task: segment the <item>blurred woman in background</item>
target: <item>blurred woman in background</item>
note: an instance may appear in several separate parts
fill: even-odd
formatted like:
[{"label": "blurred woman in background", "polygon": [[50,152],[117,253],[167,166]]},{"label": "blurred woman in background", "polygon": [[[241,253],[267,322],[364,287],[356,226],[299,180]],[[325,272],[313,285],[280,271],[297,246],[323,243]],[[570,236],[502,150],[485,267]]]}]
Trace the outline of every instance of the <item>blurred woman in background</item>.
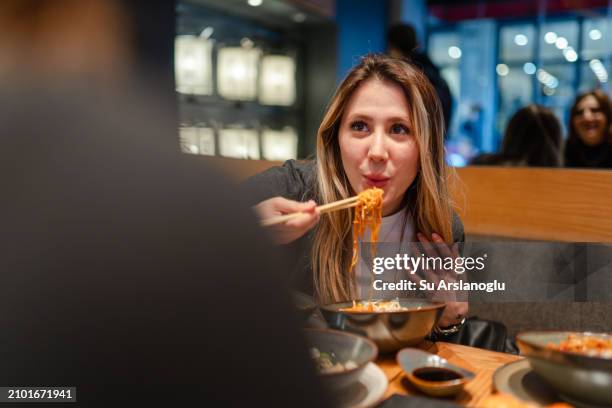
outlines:
[{"label": "blurred woman in background", "polygon": [[548,167],[558,167],[562,165],[562,139],[560,123],[552,111],[544,107],[531,104],[517,111],[510,120],[506,129],[500,152],[495,154],[484,154],[477,157],[470,163],[474,165],[494,165]]},{"label": "blurred woman in background", "polygon": [[576,99],[570,112],[569,134],[565,149],[565,166],[570,167],[589,167],[612,168],[612,136],[610,131],[611,117],[611,104],[607,95],[602,90],[595,90],[579,95]]}]

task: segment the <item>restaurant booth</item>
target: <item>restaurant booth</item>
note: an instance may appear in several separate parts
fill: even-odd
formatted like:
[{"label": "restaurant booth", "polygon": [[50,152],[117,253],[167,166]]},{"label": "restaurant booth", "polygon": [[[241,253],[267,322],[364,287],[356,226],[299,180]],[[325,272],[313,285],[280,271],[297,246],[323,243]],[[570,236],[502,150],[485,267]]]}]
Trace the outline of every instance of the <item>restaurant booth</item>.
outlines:
[{"label": "restaurant booth", "polygon": [[[455,168],[451,185],[452,200],[465,228],[465,246],[497,248],[503,264],[496,266],[495,276],[516,276],[514,295],[503,301],[470,301],[469,316],[475,322],[501,323],[504,340],[498,342],[497,351],[443,342],[423,343],[418,348],[446,359],[450,363],[473,371],[476,377],[450,398],[462,406],[496,406],[502,402],[489,398],[494,391],[516,395],[526,391],[504,389],[503,375],[518,375],[516,371],[494,373],[506,364],[522,360],[514,343],[517,334],[535,330],[583,332],[610,332],[612,307],[598,286],[609,288],[608,278],[604,278],[612,251],[607,243],[612,239],[610,173],[594,169],[586,170],[468,166]],[[261,154],[241,153],[250,160],[241,160],[217,150],[205,159],[239,183],[274,166],[281,166],[286,159],[309,159],[314,155],[314,135],[330,92],[356,61],[356,56],[373,51],[385,51],[384,30],[395,21],[411,22],[422,32],[429,30],[429,46],[434,47],[451,28],[464,35],[461,59],[449,59],[442,67],[455,98],[455,115],[448,130],[451,134],[447,146],[450,162],[465,163],[457,154],[471,151],[462,144],[466,135],[458,136],[469,122],[469,114],[463,109],[471,103],[485,103],[489,97],[497,109],[510,109],[504,104],[504,88],[490,88],[482,81],[492,81],[505,88],[505,73],[487,47],[476,48],[469,35],[487,35],[474,24],[491,24],[491,18],[503,18],[495,4],[488,8],[486,2],[473,2],[464,11],[466,21],[457,23],[451,11],[457,7],[445,1],[421,2],[390,1],[383,7],[346,1],[316,3],[285,3],[314,14],[289,12],[294,32],[286,35],[285,51],[293,48],[298,67],[293,84],[297,97],[292,108],[275,108],[274,114],[288,121],[301,117],[304,123],[292,122],[297,142],[287,143],[293,153],[271,157],[266,151],[266,115],[256,111],[260,102],[225,102],[226,109],[221,106],[223,79],[220,75],[220,44],[215,44],[218,88],[217,102],[208,102],[200,96],[180,94],[181,111],[194,118],[199,103],[210,116],[219,117],[207,103],[215,103],[228,114],[234,110],[257,117]],[[435,391],[426,391],[406,371],[399,356],[382,352],[376,361],[388,381],[383,395],[436,395]],[[205,2],[184,2],[197,8],[196,3],[236,20],[248,16],[249,21],[262,27],[273,27],[262,15],[273,14],[272,10],[252,6],[217,8]],[[481,149],[493,149],[501,141],[500,122],[494,124],[492,112],[484,110],[476,128]],[[541,8],[506,9],[511,13],[531,13],[540,31],[549,14],[565,12],[560,5],[539,3]],[[497,64],[497,72],[489,77],[469,77],[470,63],[478,76],[479,64]],[[546,281],[545,298],[538,298],[529,293],[529,279]],[[321,89],[321,75],[335,75],[334,70],[337,74],[336,84],[328,84],[328,90],[317,94],[314,88]],[[321,29],[327,39],[323,48],[318,40],[314,48],[309,34]],[[556,397],[547,399],[535,392],[523,398],[543,404],[558,401]],[[206,154],[184,145],[186,128],[181,127],[181,142],[186,153]],[[492,25],[492,38],[505,38],[503,21],[498,28]],[[188,12],[186,7],[179,16],[179,31],[184,30]],[[372,24],[362,33],[353,22],[366,19]],[[435,23],[432,14],[454,21],[446,25]],[[545,104],[545,98],[559,102],[553,94],[541,97],[536,93],[536,99]],[[218,130],[217,139],[222,145],[225,131]],[[479,3],[484,19],[479,21],[476,10]],[[477,81],[482,87],[467,88],[471,81]],[[438,48],[429,48],[430,55],[436,58]],[[419,23],[423,15],[428,15],[426,24]],[[469,34],[470,23],[475,31]]]},{"label": "restaurant booth", "polygon": [[[139,400],[180,405],[254,405],[366,407],[599,407],[612,406],[612,174],[612,108],[607,73],[612,63],[612,1],[468,1],[461,5],[449,0],[177,0],[158,2],[91,2],[92,9],[46,3],[0,7],[10,32],[0,38],[0,52],[8,52],[0,71],[8,102],[4,118],[6,197],[6,283],[1,297],[6,315],[0,319],[0,375],[16,384],[0,384],[0,401],[66,399],[110,405]],[[553,156],[552,167],[509,154],[514,128],[520,129],[522,146],[544,145]],[[364,66],[387,67],[349,89],[344,79]],[[413,37],[407,54],[394,54],[392,26]],[[544,113],[555,122],[549,131],[542,116],[516,127],[517,115],[525,110]],[[66,23],[75,11],[91,37],[75,36]],[[577,155],[594,166],[571,167],[568,152],[581,142]],[[58,379],[54,384],[23,383],[48,378]],[[452,108],[444,124],[444,95]],[[24,53],[22,42],[39,41]],[[114,379],[118,395],[109,393]]]}]

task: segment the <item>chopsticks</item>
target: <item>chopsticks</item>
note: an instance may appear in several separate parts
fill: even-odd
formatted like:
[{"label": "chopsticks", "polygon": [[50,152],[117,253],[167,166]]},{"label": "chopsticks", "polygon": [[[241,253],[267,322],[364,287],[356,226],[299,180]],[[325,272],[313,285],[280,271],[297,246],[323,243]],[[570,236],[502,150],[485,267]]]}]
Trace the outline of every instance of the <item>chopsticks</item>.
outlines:
[{"label": "chopsticks", "polygon": [[[354,196],[349,198],[337,201],[316,207],[315,211],[321,214],[342,209],[350,208],[356,206],[358,203],[358,196]],[[260,223],[260,225],[265,227],[277,225],[296,218],[306,213],[298,212],[294,213],[277,216],[262,220]]]}]

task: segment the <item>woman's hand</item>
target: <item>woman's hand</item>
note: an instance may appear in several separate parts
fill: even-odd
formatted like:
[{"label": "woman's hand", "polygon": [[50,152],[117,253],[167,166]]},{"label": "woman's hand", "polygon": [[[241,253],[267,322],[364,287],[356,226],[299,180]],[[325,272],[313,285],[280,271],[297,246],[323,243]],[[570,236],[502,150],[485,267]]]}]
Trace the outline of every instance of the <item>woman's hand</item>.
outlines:
[{"label": "woman's hand", "polygon": [[[453,292],[445,291],[433,293],[433,299],[446,302],[446,306],[443,313],[438,322],[438,327],[444,328],[452,325],[459,324],[468,312],[468,302],[464,301],[457,301],[457,299],[466,299],[465,293],[460,291]],[[433,233],[430,240],[424,233],[417,233],[417,237],[427,256],[431,258],[457,258],[459,255],[458,245],[454,244],[450,246],[446,244],[440,235]],[[425,270],[424,273],[428,282],[433,282],[437,285],[442,279],[449,283],[456,282],[457,278],[457,274],[453,271],[447,271],[443,269],[442,271],[434,270]]]},{"label": "woman's hand", "polygon": [[439,328],[444,328],[461,323],[462,319],[467,316],[468,310],[468,302],[446,302],[446,306],[442,315],[439,320],[437,324]]},{"label": "woman's hand", "polygon": [[268,227],[275,243],[280,244],[287,244],[299,238],[316,225],[321,216],[315,211],[316,207],[316,203],[312,200],[304,203],[286,199],[282,197],[275,197],[258,203],[254,208],[258,216],[261,220],[270,218],[276,216],[292,213],[301,212],[300,216],[280,224]]}]

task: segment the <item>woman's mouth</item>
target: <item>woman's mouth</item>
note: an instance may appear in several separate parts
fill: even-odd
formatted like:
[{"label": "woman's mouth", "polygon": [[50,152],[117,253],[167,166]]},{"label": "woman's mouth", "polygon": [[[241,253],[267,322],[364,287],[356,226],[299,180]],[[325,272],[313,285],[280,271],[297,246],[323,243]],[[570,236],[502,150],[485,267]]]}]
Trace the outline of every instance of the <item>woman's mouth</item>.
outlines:
[{"label": "woman's mouth", "polygon": [[599,124],[597,123],[586,123],[581,127],[585,130],[598,130],[599,126]]},{"label": "woman's mouth", "polygon": [[373,187],[383,188],[389,181],[390,179],[389,177],[385,177],[381,175],[370,175],[368,176],[364,176],[365,181],[368,186]]}]

